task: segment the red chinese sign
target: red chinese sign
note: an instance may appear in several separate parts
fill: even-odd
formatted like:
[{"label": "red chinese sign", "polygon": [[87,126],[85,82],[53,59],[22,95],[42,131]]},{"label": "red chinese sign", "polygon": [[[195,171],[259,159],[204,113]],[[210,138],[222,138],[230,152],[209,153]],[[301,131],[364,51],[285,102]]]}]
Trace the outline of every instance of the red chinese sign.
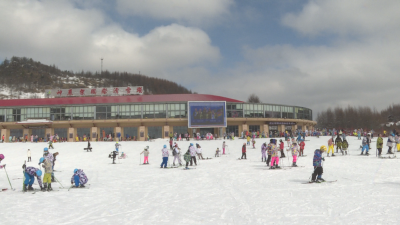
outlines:
[{"label": "red chinese sign", "polygon": [[130,86],[126,87],[121,87],[99,88],[90,88],[68,89],[56,89],[46,90],[46,94],[47,93],[49,97],[71,97],[80,96],[78,97],[85,96],[98,96],[98,95],[102,96],[106,95],[107,96],[111,96],[132,95],[143,95],[144,90],[142,86]]}]

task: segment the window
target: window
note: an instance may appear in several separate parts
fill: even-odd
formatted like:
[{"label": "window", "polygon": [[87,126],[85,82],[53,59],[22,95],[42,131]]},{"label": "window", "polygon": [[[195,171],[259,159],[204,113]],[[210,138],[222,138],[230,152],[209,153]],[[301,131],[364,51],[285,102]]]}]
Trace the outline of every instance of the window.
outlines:
[{"label": "window", "polygon": [[[111,106],[96,106],[96,119],[98,120],[111,119],[111,113],[112,115],[111,111],[112,112],[111,110]],[[115,108],[114,109],[115,111]]]},{"label": "window", "polygon": [[7,110],[3,109],[0,109],[0,122],[5,122],[6,120],[5,115],[5,111]]},{"label": "window", "polygon": [[166,107],[168,107],[168,118],[187,118],[187,113],[186,104],[167,104]]},{"label": "window", "polygon": [[66,113],[66,109],[65,107],[61,107],[59,108],[50,108],[50,120],[55,121],[66,120],[70,119],[70,114],[68,113]]}]

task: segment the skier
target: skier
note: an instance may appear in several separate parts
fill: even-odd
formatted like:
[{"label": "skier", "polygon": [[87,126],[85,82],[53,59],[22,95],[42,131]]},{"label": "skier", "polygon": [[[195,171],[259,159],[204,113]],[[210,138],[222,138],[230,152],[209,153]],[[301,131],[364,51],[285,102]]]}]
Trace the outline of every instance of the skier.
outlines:
[{"label": "skier", "polygon": [[400,152],[400,138],[399,133],[396,133],[395,138],[396,145],[397,149],[397,152]]},{"label": "skier", "polygon": [[361,155],[363,155],[364,151],[365,149],[366,151],[366,155],[369,155],[368,150],[369,152],[368,143],[368,139],[366,134],[362,140],[362,150]]},{"label": "skier", "polygon": [[225,149],[227,145],[226,146],[225,142],[224,140],[222,145],[223,155],[225,155]]},{"label": "skier", "polygon": [[175,166],[175,161],[177,158],[179,165],[179,166],[183,166],[182,165],[180,157],[180,149],[176,143],[175,143],[173,151],[174,160],[173,162],[173,166]]},{"label": "skier", "polygon": [[189,162],[191,162],[192,157],[191,156],[189,148],[186,153],[184,155],[184,160],[186,161],[186,165],[185,169],[190,169],[188,168]]},{"label": "skier", "polygon": [[247,145],[250,145],[250,136],[248,134],[247,139]]},{"label": "skier", "polygon": [[[271,155],[272,161],[271,159],[270,169],[279,169],[280,167],[278,166],[279,162],[279,157],[278,155],[279,149],[276,145],[276,139],[272,139],[271,150]],[[274,163],[276,163],[275,167],[274,164]]]},{"label": "skier", "polygon": [[40,169],[32,167],[26,167],[25,163],[23,166],[25,179],[23,189],[23,191],[31,191],[35,190],[32,187],[32,186],[34,182],[34,177],[36,177],[38,181],[38,183],[42,191],[45,191],[45,188],[43,187],[41,178],[42,172]]},{"label": "skier", "polygon": [[304,150],[305,144],[304,140],[302,141],[301,141],[299,145],[300,147],[300,151],[299,155],[302,156],[304,156]]},{"label": "skier", "polygon": [[194,162],[197,167],[196,155],[196,149],[193,145],[193,143],[190,143],[189,149],[191,157],[190,166],[194,165],[193,164],[193,160]]},{"label": "skier", "polygon": [[392,133],[388,136],[387,147],[388,145],[388,150],[387,154],[393,154],[392,149],[394,141],[395,143],[394,139],[394,135],[395,137],[394,133]]},{"label": "skier", "polygon": [[51,149],[49,148],[54,149],[53,144],[52,146],[53,142],[51,139],[48,144],[49,144],[49,147],[47,148]]},{"label": "skier", "polygon": [[[281,154],[281,157],[279,158],[285,158],[284,149],[284,141],[283,143],[282,139],[280,139],[280,143],[279,146]],[[288,142],[290,142],[290,138],[289,137]],[[289,144],[288,146],[290,146]]]},{"label": "skier", "polygon": [[75,187],[78,188],[78,187],[82,188],[86,187],[84,186],[88,181],[88,179],[86,175],[83,171],[82,169],[74,169],[74,173],[72,177],[71,178],[71,184],[72,186],[75,182]]},{"label": "skier", "polygon": [[122,145],[120,144],[117,142],[116,141],[115,148],[117,153],[119,154],[119,147]]},{"label": "skier", "polygon": [[174,149],[173,146],[173,139],[171,136],[169,141],[170,147],[170,149],[173,150]]},{"label": "skier", "polygon": [[314,171],[312,175],[312,178],[310,182],[315,182],[319,183],[325,181],[322,177],[323,169],[322,165],[322,161],[326,161],[325,160],[322,156],[323,152],[324,152],[327,150],[326,146],[321,146],[320,149],[316,149],[314,153],[313,161]]},{"label": "skier", "polygon": [[346,154],[347,156],[347,152],[349,144],[348,143],[346,139],[344,139],[342,143],[342,147],[343,151],[342,150],[342,155]]},{"label": "skier", "polygon": [[[291,150],[293,160],[292,165],[293,167],[297,167],[297,157],[299,153],[299,149],[297,143],[295,142],[293,142],[291,147],[290,148],[290,152]],[[289,149],[288,150],[289,152]]]},{"label": "skier", "polygon": [[117,155],[118,155],[117,151],[113,151],[109,154],[109,158],[112,158],[113,160],[112,164],[115,164],[115,160]]},{"label": "skier", "polygon": [[31,162],[31,152],[29,148],[27,152],[28,162]]},{"label": "skier", "polygon": [[242,154],[241,158],[242,160],[244,156],[244,159],[247,159],[246,154],[246,144],[244,143],[242,147]]},{"label": "skier", "polygon": [[39,161],[39,165],[43,163],[42,167],[45,169],[45,172],[43,180],[44,186],[44,190],[51,191],[52,191],[51,182],[51,176],[53,171],[52,168],[52,162],[47,158],[42,157]]},{"label": "skier", "polygon": [[334,154],[334,147],[333,138],[331,138],[328,140],[328,144],[329,148],[327,154],[328,158],[329,157],[329,153],[332,152],[332,156],[336,156]]},{"label": "skier", "polygon": [[380,157],[382,152],[383,144],[383,139],[381,134],[378,134],[378,137],[376,147],[378,151],[378,157]]},{"label": "skier", "polygon": [[253,147],[254,150],[255,148],[255,144],[256,142],[254,136],[253,137],[252,141]]},{"label": "skier", "polygon": [[197,147],[196,151],[199,161],[201,157],[202,160],[204,160],[203,156],[202,155],[202,149],[200,145],[196,143],[196,149]]},{"label": "skier", "polygon": [[216,150],[215,157],[219,157],[219,153],[220,151],[218,147]]},{"label": "skier", "polygon": [[272,143],[273,139],[270,139],[270,142],[267,147],[267,151],[268,157],[266,163],[268,166],[271,160],[272,148]]},{"label": "skier", "polygon": [[335,138],[335,143],[337,147],[336,148],[336,152],[337,154],[339,149],[340,149],[342,154],[343,154],[342,147],[342,140],[340,136],[339,135],[338,133],[336,140]]},{"label": "skier", "polygon": [[167,145],[164,145],[162,150],[161,150],[163,158],[163,162],[161,163],[160,168],[167,168],[167,165],[169,156],[169,152],[167,148]]},{"label": "skier", "polygon": [[[1,162],[5,157],[3,154],[0,154],[0,164]],[[0,169],[1,169],[7,165],[5,163],[4,165],[0,165]]]},{"label": "skier", "polygon": [[266,143],[263,143],[261,148],[262,158],[262,163],[265,159],[265,162],[267,160],[266,153],[267,147]]},{"label": "skier", "polygon": [[144,160],[143,164],[149,164],[148,159],[149,153],[148,148],[149,150],[149,146],[147,146],[143,149],[145,150],[143,151],[139,154],[144,154]]}]

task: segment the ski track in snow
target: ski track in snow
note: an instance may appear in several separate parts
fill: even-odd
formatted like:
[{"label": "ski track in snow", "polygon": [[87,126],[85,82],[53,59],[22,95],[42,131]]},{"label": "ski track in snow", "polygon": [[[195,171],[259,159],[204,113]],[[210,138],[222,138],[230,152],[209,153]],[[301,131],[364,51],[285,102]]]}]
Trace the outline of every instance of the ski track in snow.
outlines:
[{"label": "ski track in snow", "polygon": [[[322,145],[326,145],[329,137],[308,137],[305,149],[306,157],[299,157],[297,165],[304,167],[269,170],[267,165],[261,161],[260,144],[270,139],[257,140],[257,149],[248,148],[247,153],[247,160],[237,160],[241,155],[241,147],[244,140],[227,141],[229,148],[228,154],[209,160],[201,160],[195,170],[182,170],[183,167],[172,169],[160,169],[162,145],[166,144],[167,140],[157,140],[153,142],[121,142],[121,149],[130,157],[120,160],[120,164],[113,165],[107,155],[114,149],[115,142],[92,142],[93,152],[85,152],[86,143],[55,143],[53,152],[59,152],[55,166],[55,176],[66,189],[59,189],[59,183],[53,183],[52,188],[60,191],[31,194],[21,192],[23,179],[21,166],[26,159],[26,149],[31,148],[33,161],[26,164],[38,168],[38,161],[42,154],[45,143],[8,143],[0,144],[0,152],[6,156],[2,163],[7,165],[7,171],[11,182],[16,191],[9,190],[1,193],[1,224],[57,224],[61,225],[76,224],[263,224],[312,224],[316,223],[333,224],[395,224],[399,221],[400,177],[397,172],[400,168],[398,159],[379,159],[375,157],[376,143],[371,143],[371,156],[360,156],[359,148],[361,141],[354,137],[348,137],[350,155],[335,157],[325,157],[323,178],[327,180],[339,180],[333,183],[305,184],[313,171],[312,160],[314,150]],[[90,189],[68,189],[74,168],[83,169],[89,178]],[[203,147],[203,157],[214,157],[216,147],[222,148],[222,140],[197,142]],[[139,154],[146,145],[150,146],[150,165],[139,166]],[[0,187],[10,188],[3,168],[0,172]],[[286,154],[290,159],[284,158],[280,159],[280,166],[291,165],[291,154]],[[178,144],[184,152],[190,142],[182,141]],[[36,180],[33,187],[38,188]]]}]

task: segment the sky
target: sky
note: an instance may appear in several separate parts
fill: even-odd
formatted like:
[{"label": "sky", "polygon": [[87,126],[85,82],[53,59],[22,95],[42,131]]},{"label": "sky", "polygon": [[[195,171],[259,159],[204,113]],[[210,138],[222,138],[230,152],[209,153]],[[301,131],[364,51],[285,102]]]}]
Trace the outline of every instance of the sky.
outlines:
[{"label": "sky", "polygon": [[330,107],[343,106],[369,106],[379,110],[398,102],[400,77],[400,0],[279,0],[255,0],[251,1],[225,0],[78,0],[0,0],[0,61],[13,56],[27,57],[46,64],[56,64],[61,70],[83,71],[100,71],[100,59],[104,58],[103,70],[137,73],[170,80],[200,94],[213,94],[245,101],[253,93],[260,97],[261,102],[269,103],[304,106],[312,109],[315,114]]}]

